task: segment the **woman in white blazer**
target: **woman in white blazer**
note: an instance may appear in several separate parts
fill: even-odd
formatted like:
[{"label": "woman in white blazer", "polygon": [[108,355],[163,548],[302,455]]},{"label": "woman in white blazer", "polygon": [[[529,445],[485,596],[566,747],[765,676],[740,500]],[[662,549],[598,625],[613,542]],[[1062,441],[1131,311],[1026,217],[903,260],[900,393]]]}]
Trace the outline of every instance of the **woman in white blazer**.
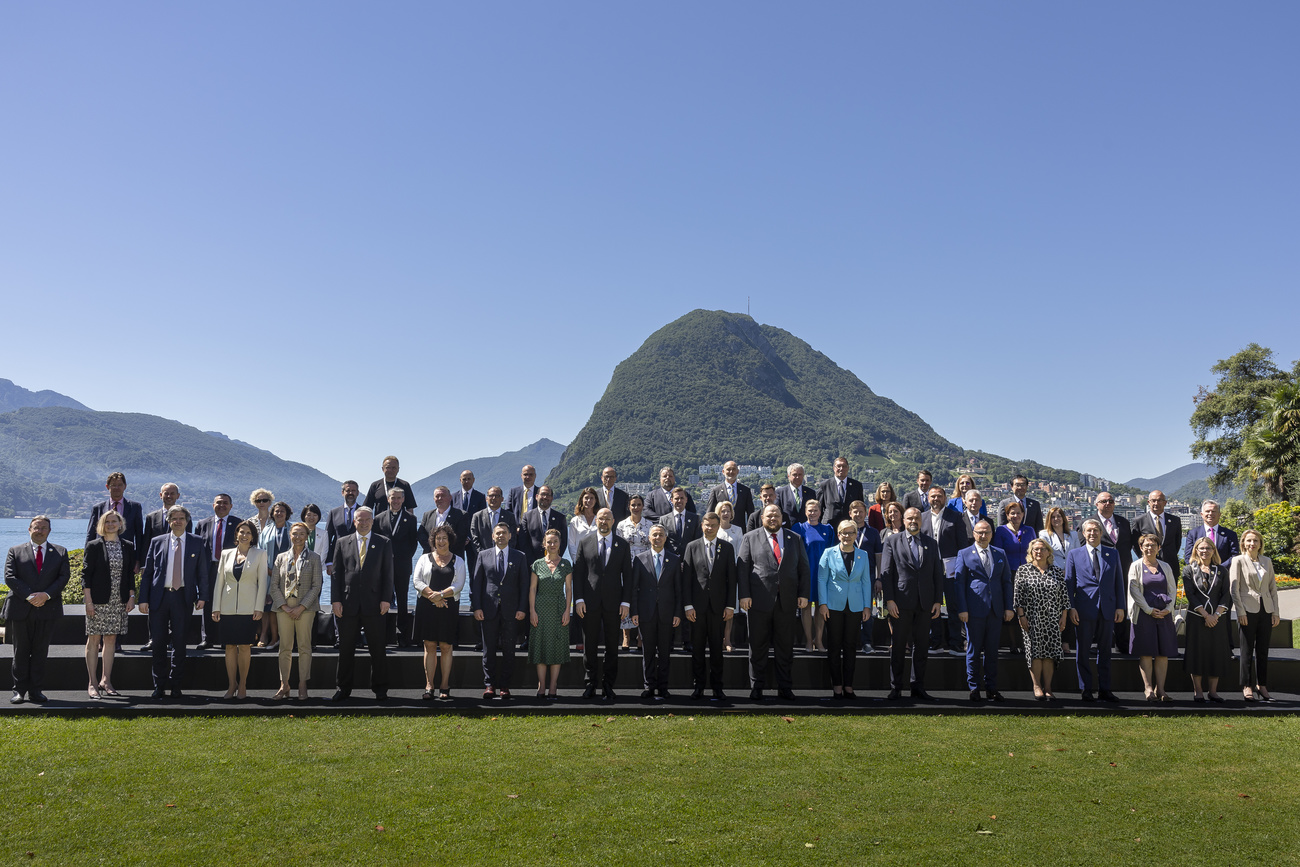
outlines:
[{"label": "woman in white blazer", "polygon": [[1044,541],[1052,548],[1053,554],[1052,562],[1058,564],[1064,564],[1069,551],[1078,547],[1082,544],[1078,531],[1070,528],[1068,519],[1061,507],[1053,507],[1048,511],[1045,521],[1045,526],[1038,537]]},{"label": "woman in white blazer", "polygon": [[1146,699],[1150,702],[1172,702],[1165,689],[1168,659],[1178,654],[1176,630],[1173,619],[1177,593],[1177,580],[1168,564],[1158,558],[1161,548],[1159,539],[1154,534],[1144,534],[1138,542],[1142,557],[1130,565],[1127,578],[1128,613],[1132,626],[1130,653],[1139,657],[1139,666],[1144,683]]},{"label": "woman in white blazer", "polygon": [[323,570],[321,558],[307,547],[309,529],[306,523],[296,522],[290,529],[291,548],[276,558],[269,591],[272,599],[272,608],[279,622],[280,645],[278,658],[281,684],[275,699],[289,698],[293,646],[297,644],[299,659],[298,700],[308,699],[307,685],[310,677],[312,654],[312,633],[323,583]]},{"label": "woman in white blazer", "polygon": [[1241,535],[1240,543],[1243,553],[1233,557],[1230,568],[1230,589],[1241,635],[1240,678],[1246,701],[1273,701],[1266,686],[1271,629],[1280,623],[1278,596],[1274,571],[1270,557],[1262,555],[1262,535],[1252,528]]},{"label": "woman in white blazer", "polygon": [[247,679],[251,658],[251,647],[256,631],[255,621],[261,620],[268,587],[268,570],[265,550],[253,546],[259,534],[251,521],[244,521],[236,529],[236,547],[222,552],[214,582],[212,609],[212,621],[218,624],[219,636],[225,647],[225,658],[229,689],[224,697],[229,699],[235,696],[237,687],[239,699],[247,698]]}]

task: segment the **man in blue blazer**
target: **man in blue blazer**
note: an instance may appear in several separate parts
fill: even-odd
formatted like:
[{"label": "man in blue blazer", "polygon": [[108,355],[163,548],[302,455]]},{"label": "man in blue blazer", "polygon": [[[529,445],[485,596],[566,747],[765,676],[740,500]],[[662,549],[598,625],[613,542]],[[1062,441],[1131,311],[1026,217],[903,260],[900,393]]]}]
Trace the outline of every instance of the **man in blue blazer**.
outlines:
[{"label": "man in blue blazer", "polygon": [[127,483],[126,478],[121,472],[114,472],[108,477],[106,488],[109,494],[109,499],[93,506],[86,535],[87,544],[97,537],[96,529],[99,519],[105,511],[116,510],[122,518],[124,526],[120,534],[121,538],[131,542],[137,553],[137,565],[141,562],[138,553],[145,550],[144,543],[144,512],[140,503],[126,499],[124,495]]},{"label": "man in blue blazer", "polygon": [[[186,626],[189,615],[196,608],[204,609],[201,589],[207,586],[210,561],[203,538],[185,531],[190,522],[190,514],[184,506],[174,505],[168,511],[169,534],[155,538],[149,547],[142,573],[138,595],[141,613],[148,615],[152,648],[153,699],[161,699],[169,681],[173,698],[182,698],[186,656]],[[170,667],[168,663],[168,640],[171,644]]]},{"label": "man in blue blazer", "polygon": [[[485,685],[483,699],[492,699],[499,693],[502,699],[510,699],[509,685],[513,673],[517,627],[523,622],[529,609],[531,574],[523,553],[511,547],[511,530],[509,522],[501,521],[492,531],[493,548],[479,553],[470,583],[470,605],[475,619],[480,624],[482,643],[482,661]],[[497,660],[498,640],[502,651],[500,665]]]},{"label": "man in blue blazer", "polygon": [[702,535],[699,516],[689,508],[689,497],[684,488],[677,486],[672,493],[671,509],[660,517],[657,523],[667,531],[667,545],[679,559],[683,555],[687,545]]},{"label": "man in blue blazer", "polygon": [[985,518],[974,524],[974,544],[959,551],[953,578],[951,595],[958,618],[966,630],[966,669],[971,701],[980,701],[980,672],[982,667],[984,688],[989,701],[1002,702],[1004,698],[997,688],[998,652],[1002,623],[1012,621],[1013,578],[1005,552],[990,545],[993,534],[991,523]]},{"label": "man in blue blazer", "polygon": [[1076,629],[1076,658],[1080,688],[1084,701],[1094,701],[1092,674],[1088,662],[1093,644],[1097,645],[1096,658],[1098,696],[1105,701],[1119,701],[1111,690],[1111,649],[1114,626],[1124,621],[1125,580],[1116,548],[1102,546],[1102,523],[1096,519],[1087,519],[1083,525],[1085,545],[1068,552],[1066,563],[1066,584],[1070,607],[1069,616]]},{"label": "man in blue blazer", "polygon": [[1220,508],[1218,502],[1211,500],[1205,500],[1202,505],[1201,514],[1204,523],[1190,529],[1186,536],[1183,551],[1183,560],[1190,562],[1192,550],[1199,539],[1209,536],[1217,549],[1223,564],[1227,564],[1233,557],[1241,553],[1237,534],[1232,530],[1220,525]]},{"label": "man in blue blazer", "polygon": [[634,625],[639,629],[643,648],[643,700],[668,698],[668,675],[674,633],[683,618],[683,596],[681,560],[673,551],[664,547],[669,538],[666,528],[660,524],[652,527],[649,534],[650,549],[639,554],[632,561],[631,617]]},{"label": "man in blue blazer", "polygon": [[516,519],[516,523],[521,523],[527,511],[537,508],[537,498],[540,490],[536,484],[536,469],[531,465],[524,465],[521,470],[521,485],[513,487],[506,498],[506,507],[511,510]]}]

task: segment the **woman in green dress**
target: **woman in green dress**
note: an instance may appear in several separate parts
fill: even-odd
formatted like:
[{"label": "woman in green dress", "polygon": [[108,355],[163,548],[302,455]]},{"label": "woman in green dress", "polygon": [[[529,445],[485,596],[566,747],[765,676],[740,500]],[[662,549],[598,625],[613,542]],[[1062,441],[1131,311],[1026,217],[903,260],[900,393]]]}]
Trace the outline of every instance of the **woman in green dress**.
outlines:
[{"label": "woman in green dress", "polygon": [[[545,555],[532,563],[529,596],[531,632],[529,639],[529,661],[536,665],[539,682],[537,695],[556,700],[560,667],[570,658],[569,641],[569,612],[572,606],[571,563],[561,556],[561,542],[558,530],[553,529],[546,532],[543,544]],[[545,691],[549,667],[549,693]]]}]

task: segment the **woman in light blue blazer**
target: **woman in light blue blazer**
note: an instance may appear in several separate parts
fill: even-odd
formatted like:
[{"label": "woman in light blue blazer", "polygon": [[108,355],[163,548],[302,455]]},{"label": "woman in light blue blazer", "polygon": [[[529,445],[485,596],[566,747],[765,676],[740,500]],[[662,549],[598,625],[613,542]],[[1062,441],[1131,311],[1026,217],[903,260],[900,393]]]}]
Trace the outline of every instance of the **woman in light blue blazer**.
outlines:
[{"label": "woman in light blue blazer", "polygon": [[825,550],[820,559],[817,571],[818,597],[820,601],[818,613],[824,623],[833,700],[856,700],[853,687],[857,649],[860,643],[860,626],[871,618],[870,600],[873,577],[872,557],[869,553],[855,547],[858,527],[852,520],[843,520],[837,528],[838,545]]}]

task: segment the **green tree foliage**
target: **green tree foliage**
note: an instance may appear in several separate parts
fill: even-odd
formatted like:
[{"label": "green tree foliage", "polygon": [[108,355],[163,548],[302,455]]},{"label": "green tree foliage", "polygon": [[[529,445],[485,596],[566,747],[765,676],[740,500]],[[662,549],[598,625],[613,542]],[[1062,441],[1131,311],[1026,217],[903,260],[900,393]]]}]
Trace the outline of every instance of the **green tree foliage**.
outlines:
[{"label": "green tree foliage", "polygon": [[1261,402],[1261,418],[1247,431],[1242,449],[1251,479],[1260,483],[1266,494],[1272,497],[1286,497],[1300,469],[1300,385],[1293,381],[1279,387]]},{"label": "green tree foliage", "polygon": [[1263,541],[1261,553],[1271,558],[1274,562],[1275,571],[1281,574],[1295,574],[1300,561],[1296,556],[1297,550],[1297,540],[1300,536],[1300,506],[1294,506],[1285,500],[1256,510],[1253,516],[1253,527],[1261,534]]}]

